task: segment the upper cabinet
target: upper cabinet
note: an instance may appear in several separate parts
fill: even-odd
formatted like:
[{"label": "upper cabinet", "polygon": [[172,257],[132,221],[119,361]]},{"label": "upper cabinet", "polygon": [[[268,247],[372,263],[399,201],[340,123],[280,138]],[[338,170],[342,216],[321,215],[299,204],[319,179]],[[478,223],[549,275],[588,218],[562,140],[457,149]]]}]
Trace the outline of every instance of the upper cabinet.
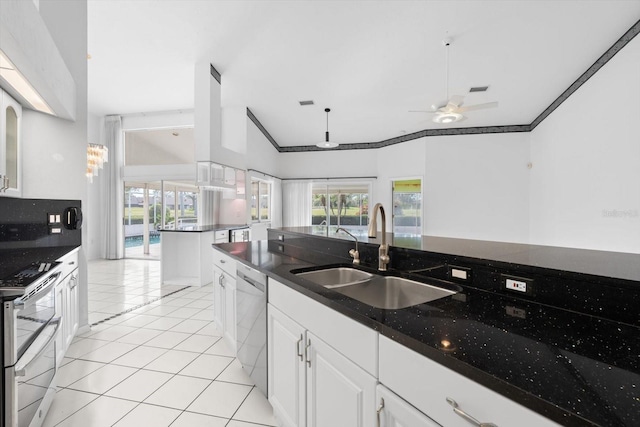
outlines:
[{"label": "upper cabinet", "polygon": [[21,182],[21,132],[22,110],[21,105],[5,92],[0,90],[0,105],[1,109],[0,118],[0,196],[21,197],[22,193]]}]

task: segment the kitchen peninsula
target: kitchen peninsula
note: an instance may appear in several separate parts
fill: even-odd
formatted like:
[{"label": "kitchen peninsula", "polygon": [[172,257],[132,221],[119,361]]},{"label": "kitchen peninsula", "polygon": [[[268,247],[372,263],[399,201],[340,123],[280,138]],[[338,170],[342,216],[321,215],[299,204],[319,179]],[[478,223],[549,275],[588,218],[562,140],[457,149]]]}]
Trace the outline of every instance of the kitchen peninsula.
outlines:
[{"label": "kitchen peninsula", "polygon": [[[380,400],[378,390],[415,407],[442,426],[467,425],[454,409],[459,407],[484,423],[527,426],[638,425],[640,410],[637,393],[640,381],[638,336],[640,332],[637,304],[640,296],[640,278],[637,267],[640,255],[459,239],[420,237],[420,249],[390,247],[390,272],[376,272],[378,240],[360,242],[361,269],[372,274],[397,276],[441,287],[457,286],[459,290],[453,295],[411,307],[396,309],[376,308],[303,278],[300,274],[321,269],[352,266],[348,253],[355,243],[315,228],[270,229],[268,241],[222,245],[213,248],[264,272],[269,276],[269,327],[282,338],[281,328],[286,324],[301,326],[311,338],[307,380],[315,376],[314,353],[324,351],[318,342],[328,344],[378,381],[375,392],[368,389],[363,416],[373,420]],[[351,341],[375,333],[367,350],[375,349],[373,363],[345,341],[346,330],[334,324],[329,333],[304,313],[316,313],[325,309],[325,324],[330,312],[366,327],[360,334],[349,335]],[[279,416],[288,416],[285,395],[278,395],[278,377],[268,396]],[[526,290],[509,290],[507,279],[526,284]],[[324,403],[319,385],[311,384],[315,394],[308,396]],[[270,368],[284,370],[282,362],[269,360]],[[346,402],[334,411],[352,411]]]},{"label": "kitchen peninsula", "polygon": [[247,228],[246,224],[220,224],[216,225],[204,226],[190,225],[181,227],[177,229],[161,229],[161,283],[174,285],[201,286],[212,282],[213,276],[211,265],[211,254],[210,249],[212,244],[229,242],[229,232],[236,229]]}]

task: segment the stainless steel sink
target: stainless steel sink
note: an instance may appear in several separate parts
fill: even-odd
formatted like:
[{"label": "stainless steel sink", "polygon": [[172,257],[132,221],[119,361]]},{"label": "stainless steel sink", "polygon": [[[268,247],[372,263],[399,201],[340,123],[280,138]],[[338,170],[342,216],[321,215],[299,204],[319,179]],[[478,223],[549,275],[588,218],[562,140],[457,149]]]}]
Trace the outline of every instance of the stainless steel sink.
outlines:
[{"label": "stainless steel sink", "polygon": [[346,267],[336,267],[319,270],[297,273],[296,275],[374,307],[386,309],[400,309],[439,299],[457,293],[453,291],[399,277],[374,275],[357,269]]},{"label": "stainless steel sink", "polygon": [[399,309],[425,303],[455,294],[457,292],[402,278],[385,276],[377,276],[368,281],[346,286],[335,288],[335,291],[347,296],[374,307],[386,309]]},{"label": "stainless steel sink", "polygon": [[374,277],[372,274],[352,268],[346,267],[338,267],[332,268],[298,273],[296,274],[305,279],[328,288],[335,288],[357,284],[370,279]]}]

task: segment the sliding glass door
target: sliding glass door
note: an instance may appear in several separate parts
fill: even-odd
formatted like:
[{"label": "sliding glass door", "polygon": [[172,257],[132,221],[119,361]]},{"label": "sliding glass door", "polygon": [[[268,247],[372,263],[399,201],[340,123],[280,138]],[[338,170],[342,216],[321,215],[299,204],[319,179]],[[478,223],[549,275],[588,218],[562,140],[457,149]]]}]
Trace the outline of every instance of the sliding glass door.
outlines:
[{"label": "sliding glass door", "polygon": [[157,230],[161,223],[162,209],[161,182],[125,182],[124,197],[124,206],[123,221],[125,246],[124,251],[125,258],[136,258],[159,259],[160,253],[159,246],[160,234]]},{"label": "sliding glass door", "polygon": [[184,229],[196,226],[198,222],[197,214],[198,188],[190,182],[179,182],[157,181],[155,182],[125,182],[123,224],[125,245],[124,254],[126,258],[160,259],[160,229]]}]

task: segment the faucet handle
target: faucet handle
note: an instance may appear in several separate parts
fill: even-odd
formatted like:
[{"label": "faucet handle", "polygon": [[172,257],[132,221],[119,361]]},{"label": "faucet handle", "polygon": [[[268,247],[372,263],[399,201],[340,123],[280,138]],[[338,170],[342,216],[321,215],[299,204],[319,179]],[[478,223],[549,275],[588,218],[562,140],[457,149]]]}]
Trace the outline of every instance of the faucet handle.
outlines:
[{"label": "faucet handle", "polygon": [[354,249],[352,249],[349,251],[349,255],[353,258],[353,264],[360,264],[359,253],[360,252]]}]

